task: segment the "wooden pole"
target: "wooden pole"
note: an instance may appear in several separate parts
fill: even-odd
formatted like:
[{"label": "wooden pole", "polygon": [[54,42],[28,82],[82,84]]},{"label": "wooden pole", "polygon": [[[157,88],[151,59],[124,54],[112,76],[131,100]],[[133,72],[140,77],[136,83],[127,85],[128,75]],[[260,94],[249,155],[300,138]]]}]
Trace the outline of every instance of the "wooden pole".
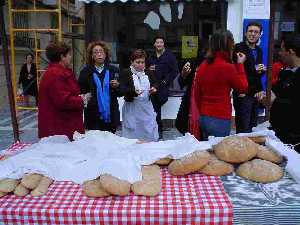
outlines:
[{"label": "wooden pole", "polygon": [[266,93],[267,101],[266,109],[265,120],[269,120],[270,116],[271,101],[271,97],[272,79],[272,71],[273,59],[274,39],[274,25],[275,5],[275,0],[270,0],[270,12],[269,31],[269,39],[268,58],[267,77],[267,88]]},{"label": "wooden pole", "polygon": [[4,5],[4,1],[0,1],[0,27],[1,31],[2,49],[4,62],[6,78],[8,92],[10,109],[12,122],[14,139],[15,142],[20,141],[19,134],[19,129],[17,120],[14,93],[12,84],[12,80],[10,67],[9,58],[7,39],[5,27],[4,15],[3,10]]}]

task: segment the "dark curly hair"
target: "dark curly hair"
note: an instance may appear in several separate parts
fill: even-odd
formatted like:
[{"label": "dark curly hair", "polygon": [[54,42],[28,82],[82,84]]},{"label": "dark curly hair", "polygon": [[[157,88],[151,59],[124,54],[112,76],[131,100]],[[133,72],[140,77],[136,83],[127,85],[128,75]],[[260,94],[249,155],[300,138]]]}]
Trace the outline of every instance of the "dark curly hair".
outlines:
[{"label": "dark curly hair", "polygon": [[106,55],[105,63],[109,62],[110,54],[109,48],[107,46],[104,42],[100,41],[96,41],[89,43],[87,48],[86,59],[86,63],[89,65],[94,65],[95,61],[94,63],[93,54],[93,48],[96,46],[101,46],[103,49]]}]

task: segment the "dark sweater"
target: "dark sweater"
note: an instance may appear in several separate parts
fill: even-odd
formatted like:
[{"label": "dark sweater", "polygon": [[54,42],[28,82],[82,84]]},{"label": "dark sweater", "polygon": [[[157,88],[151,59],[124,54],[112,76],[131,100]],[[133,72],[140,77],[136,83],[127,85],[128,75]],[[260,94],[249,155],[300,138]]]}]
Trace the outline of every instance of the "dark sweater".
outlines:
[{"label": "dark sweater", "polygon": [[243,42],[236,44],[234,51],[233,57],[235,62],[237,52],[241,52],[245,54],[246,56],[246,60],[244,64],[244,68],[247,76],[248,85],[248,89],[247,93],[249,96],[253,96],[258,92],[262,91],[263,89],[262,90],[261,78],[262,74],[257,73],[256,68],[255,70],[255,65],[260,64],[262,64],[262,51],[260,47],[256,45],[256,50],[257,54],[256,61],[255,59],[251,51],[252,51],[250,47],[245,43],[247,42]]}]

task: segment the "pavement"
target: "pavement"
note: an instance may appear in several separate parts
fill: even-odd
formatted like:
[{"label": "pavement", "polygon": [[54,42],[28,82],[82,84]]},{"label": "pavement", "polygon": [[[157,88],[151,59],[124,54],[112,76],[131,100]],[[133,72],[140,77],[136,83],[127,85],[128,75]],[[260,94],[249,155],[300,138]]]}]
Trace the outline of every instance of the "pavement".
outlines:
[{"label": "pavement", "polygon": [[[17,112],[17,116],[19,125],[20,133],[19,131],[20,138],[21,143],[35,143],[39,141],[37,133],[37,111],[33,110],[21,110]],[[6,149],[14,143],[13,132],[9,107],[5,105],[0,111],[0,151]],[[166,121],[167,128],[163,131],[163,140],[169,140],[174,139],[182,135],[173,127],[173,126],[171,121]],[[118,130],[116,134],[120,135],[120,130]]]}]

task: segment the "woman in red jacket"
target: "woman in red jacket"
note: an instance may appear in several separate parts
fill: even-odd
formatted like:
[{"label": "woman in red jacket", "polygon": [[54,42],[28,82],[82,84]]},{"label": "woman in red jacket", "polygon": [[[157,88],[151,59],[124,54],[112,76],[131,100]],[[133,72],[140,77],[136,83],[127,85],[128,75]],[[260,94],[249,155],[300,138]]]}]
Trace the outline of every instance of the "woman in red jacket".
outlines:
[{"label": "woman in red jacket", "polygon": [[84,134],[83,115],[84,102],[86,101],[87,95],[80,95],[80,89],[77,83],[75,75],[69,67],[71,59],[71,51],[70,47],[63,43],[50,43],[46,49],[46,55],[50,63],[41,80],[39,88],[38,117],[38,132],[39,138],[55,135],[67,135],[71,141],[74,132],[77,131]]},{"label": "woman in red jacket", "polygon": [[209,49],[206,56],[206,60],[199,66],[196,72],[194,87],[195,90],[193,91],[196,104],[200,114],[199,119],[202,138],[205,140],[210,136],[226,136],[230,135],[232,110],[230,91],[233,89],[242,94],[246,92],[248,85],[243,65],[246,59],[245,55],[241,53],[237,53],[237,65],[231,64],[232,52],[234,44],[233,34],[229,31],[219,31],[212,35],[209,42]]}]

